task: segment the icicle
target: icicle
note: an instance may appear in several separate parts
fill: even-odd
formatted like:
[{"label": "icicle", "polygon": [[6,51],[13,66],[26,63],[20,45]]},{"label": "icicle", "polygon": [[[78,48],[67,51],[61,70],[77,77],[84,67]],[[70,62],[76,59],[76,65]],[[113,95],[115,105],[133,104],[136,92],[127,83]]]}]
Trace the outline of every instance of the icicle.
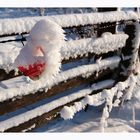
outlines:
[{"label": "icicle", "polygon": [[105,127],[107,127],[107,120],[109,116],[109,112],[108,109],[107,104],[106,104],[103,110],[102,116],[100,122],[101,132],[104,132]]},{"label": "icicle", "polygon": [[128,90],[127,89],[127,94],[125,100],[130,100],[132,96],[133,90],[136,84],[136,79],[134,75],[131,75],[130,78],[129,86],[130,86]]},{"label": "icicle", "polygon": [[133,125],[135,128],[135,121],[136,123],[135,118],[135,107],[136,106],[132,105],[132,115]]}]

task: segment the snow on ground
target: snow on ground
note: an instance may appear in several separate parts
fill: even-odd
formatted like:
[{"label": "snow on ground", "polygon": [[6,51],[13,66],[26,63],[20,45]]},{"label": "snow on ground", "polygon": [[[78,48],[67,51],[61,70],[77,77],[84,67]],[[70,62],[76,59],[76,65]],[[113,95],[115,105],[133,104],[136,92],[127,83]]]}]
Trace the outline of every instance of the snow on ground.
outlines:
[{"label": "snow on ground", "polygon": [[[99,107],[91,106],[90,105],[87,111],[83,111],[83,110],[79,112],[70,120],[65,120],[61,118],[60,118],[45,125],[39,128],[34,130],[36,132],[101,132],[100,121],[102,114],[102,109],[104,105],[100,105]],[[137,80],[137,85],[133,91],[133,98],[129,101],[125,102],[122,106],[114,108],[113,109],[108,120],[108,126],[105,128],[104,132],[140,132],[140,75]]]},{"label": "snow on ground", "polygon": [[[42,127],[35,130],[33,131],[38,132],[101,132],[100,127],[100,119],[102,114],[101,107],[97,108],[98,107],[91,107],[91,105],[87,111],[88,112],[82,111],[81,111],[75,115],[75,117],[71,120],[64,120],[61,118],[51,122],[48,124]],[[112,112],[108,121],[108,126],[109,127],[105,128],[105,132],[140,132],[140,103],[135,107],[136,113],[135,125],[134,126],[133,118],[131,102],[126,104],[122,107],[118,108],[114,108]],[[140,97],[140,94],[139,95]]]},{"label": "snow on ground", "polygon": [[[36,132],[101,132],[100,127],[100,118],[102,114],[102,113],[101,109],[93,107],[90,107],[87,112],[83,111],[79,112],[72,120],[68,120],[58,119],[38,129],[34,130]],[[127,105],[124,106],[126,107],[121,108],[116,111],[116,109],[113,109],[112,114],[109,119],[108,122],[108,126],[109,127],[105,128],[105,132],[139,132],[140,130],[140,121],[139,119],[140,113],[137,114],[137,118],[135,122],[136,123],[135,126],[133,125],[132,118],[132,113],[131,115],[132,110],[130,109],[129,108],[126,112]],[[138,109],[137,111],[140,111],[140,105]],[[128,118],[128,114],[129,112],[130,116]]]},{"label": "snow on ground", "polygon": [[[127,101],[122,105],[118,107],[113,108],[113,109],[110,114],[110,116],[107,122],[108,124],[106,128],[105,126],[104,132],[134,132],[132,133],[140,132],[140,76],[138,76],[137,80],[136,84],[137,83],[132,93],[133,96],[131,100],[129,101]],[[45,125],[39,128],[34,130],[36,132],[102,132],[101,126],[100,121],[101,123],[102,110],[104,106],[105,105],[102,105],[97,107],[93,106],[90,106],[87,111],[81,111],[74,116],[73,119],[68,120],[64,120],[61,118],[60,118]]]}]

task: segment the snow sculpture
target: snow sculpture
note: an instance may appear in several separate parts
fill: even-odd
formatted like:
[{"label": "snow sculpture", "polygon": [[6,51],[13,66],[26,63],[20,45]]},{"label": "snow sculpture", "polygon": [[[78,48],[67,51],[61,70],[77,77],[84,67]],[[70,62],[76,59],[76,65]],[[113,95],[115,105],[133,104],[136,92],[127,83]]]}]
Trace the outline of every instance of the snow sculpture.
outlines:
[{"label": "snow sculpture", "polygon": [[24,47],[20,52],[16,59],[15,58],[14,66],[19,68],[18,69],[25,75],[28,76],[32,79],[41,78],[47,78],[47,79],[51,78],[56,75],[59,71],[61,65],[61,61],[60,48],[61,47],[64,40],[64,32],[60,26],[54,22],[50,20],[44,19],[46,20],[41,20],[35,24],[35,25],[32,29],[27,39],[26,45]]}]

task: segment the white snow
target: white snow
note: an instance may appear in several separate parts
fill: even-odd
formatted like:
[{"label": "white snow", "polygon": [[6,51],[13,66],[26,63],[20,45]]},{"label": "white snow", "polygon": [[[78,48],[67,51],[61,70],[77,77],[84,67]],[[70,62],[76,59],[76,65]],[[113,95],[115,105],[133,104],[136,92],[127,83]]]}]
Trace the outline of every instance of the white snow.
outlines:
[{"label": "white snow", "polygon": [[[90,107],[87,112],[82,111],[77,114],[74,118],[70,120],[66,120],[58,119],[37,129],[36,129],[32,132],[37,132],[56,133],[65,133],[65,132],[69,133],[73,132],[74,133],[80,133],[78,132],[85,133],[92,133],[90,134],[94,135],[94,133],[99,133],[99,136],[101,133],[99,132],[102,132],[100,126],[100,120],[101,110],[97,108],[92,108]],[[122,118],[122,116],[128,115],[128,114],[131,110],[126,111],[128,112],[124,112],[125,109],[124,108],[120,108],[120,111],[113,110],[113,115],[112,114],[108,121],[108,128],[107,126],[104,130],[105,134],[107,132],[114,134],[112,133],[119,133],[118,135],[122,134],[123,132],[124,136],[126,133],[136,133],[140,131],[139,124],[140,126],[140,122],[138,118],[136,121],[136,127],[132,126],[131,123],[131,119],[127,119],[127,117]],[[116,116],[115,118],[114,116],[115,114]],[[139,116],[138,114],[137,116]]]},{"label": "white snow", "polygon": [[42,19],[49,19],[55,22],[59,25],[63,27],[67,27],[80,25],[95,24],[101,23],[114,22],[122,20],[133,20],[131,19],[137,20],[138,18],[138,14],[132,11],[125,12],[121,11],[114,11],[112,12],[97,13],[81,14],[67,14],[67,16],[65,15],[50,16],[42,17],[32,17],[20,18],[6,19],[0,19],[0,35],[15,33],[17,33],[30,32],[31,28],[35,25],[36,22]]},{"label": "white snow", "polygon": [[64,58],[65,59],[69,59],[71,57],[75,57],[75,59],[78,55],[82,55],[81,56],[88,53],[88,52],[97,54],[108,53],[108,52],[117,50],[125,46],[125,43],[128,37],[128,35],[124,34],[111,34],[104,33],[101,37],[96,39],[92,38],[82,39],[73,41],[69,41],[65,43],[61,50],[61,54]]},{"label": "white snow", "polygon": [[[71,114],[73,114],[74,110],[81,111],[75,115],[73,119],[70,120],[58,119],[37,129],[34,130],[34,132],[122,132],[120,133],[129,132],[140,132],[140,112],[139,114],[140,108],[140,87],[139,89],[140,83],[140,75],[136,75],[138,76],[135,76],[137,82],[136,83],[135,87],[132,92],[132,97],[130,101],[123,104],[123,106],[115,107],[115,104],[113,104],[114,108],[113,106],[111,113],[107,114],[109,112],[107,108],[105,108],[104,116],[107,116],[103,119],[107,118],[107,120],[105,120],[105,123],[106,127],[101,128],[101,123],[102,107],[104,106],[97,106],[89,107],[87,111],[86,112],[82,111],[79,110],[81,110],[82,102],[77,102],[73,105],[75,106],[70,106],[68,111],[66,105],[65,108],[66,113],[65,115],[66,119],[69,119],[69,110],[72,110]],[[116,86],[118,90],[119,89],[116,94],[118,99],[116,99],[116,101],[124,95],[126,93],[119,92],[122,90],[126,88],[126,90],[131,83],[132,83],[131,78],[128,78],[125,82],[120,82],[115,86],[113,90],[114,90]],[[91,97],[95,95],[93,95],[91,96],[90,95],[90,99],[96,99]],[[121,89],[118,88],[120,87]]]},{"label": "white snow", "polygon": [[[106,81],[102,81],[102,86],[103,87],[99,87],[97,86],[101,83],[100,82],[98,83],[96,88],[95,89],[93,88],[88,87],[88,88],[80,90],[80,91],[73,93],[67,96],[62,97],[53,101],[51,101],[51,102],[36,108],[19,115],[11,118],[7,120],[0,122],[0,131],[3,131],[14,126],[18,126],[18,125],[27,121],[38,116],[42,116],[41,115],[50,111],[60,106],[75,100],[79,98],[83,97],[89,94],[96,89],[96,90],[101,88],[101,89],[105,88],[110,87],[114,84],[114,80],[106,80]],[[104,85],[103,83],[104,82]]]},{"label": "white snow", "polygon": [[14,42],[13,43],[3,44],[5,43],[0,43],[0,68],[6,70],[7,73],[11,70],[13,69],[13,63],[17,55],[18,55],[21,48],[20,48],[21,46],[22,45]]},{"label": "white snow", "polygon": [[[30,33],[25,46],[21,50],[14,62],[14,65],[16,68],[20,66],[23,66],[28,68],[29,65],[33,65],[35,63],[45,63],[45,69],[41,75],[39,80],[45,82],[44,80],[46,79],[49,81],[57,75],[60,69],[61,63],[61,58],[60,49],[63,44],[64,40],[64,32],[60,26],[54,22],[46,19],[47,20],[41,20],[35,24]],[[38,49],[41,49],[43,54],[40,56],[38,56],[40,52],[38,52]]]},{"label": "white snow", "polygon": [[25,76],[18,76],[20,77],[12,78],[12,80],[5,80],[0,82],[0,85],[4,88],[10,88],[17,87],[21,86],[26,83],[26,84],[31,82],[31,79]]},{"label": "white snow", "polygon": [[[64,60],[72,58],[76,58],[79,55],[83,56],[84,55],[90,52],[97,54],[107,53],[108,52],[117,50],[125,46],[126,39],[128,38],[128,35],[124,34],[111,34],[104,33],[102,37],[98,38],[91,38],[76,40],[68,41],[64,42],[62,46],[60,51],[62,59]],[[0,45],[2,49],[0,51],[0,58],[1,56],[0,63],[0,67],[8,72],[10,70],[14,69],[13,64],[21,49],[23,47],[21,43],[18,43],[14,42],[12,43],[1,43]],[[24,46],[27,47],[22,50],[27,53],[28,52],[24,51],[28,47]],[[32,59],[30,59],[30,61],[35,61]],[[30,57],[28,56],[26,59],[27,59]]]},{"label": "white snow", "polygon": [[[27,82],[27,80],[24,80],[22,85],[18,85],[17,87],[13,86],[14,87],[8,86],[12,88],[10,88],[4,89],[0,91],[0,102],[4,101],[17,96],[21,96],[29,94],[33,94],[37,91],[41,89],[47,88],[46,89],[46,90],[57,84],[61,82],[66,81],[73,78],[81,75],[85,75],[90,73],[91,74],[95,72],[96,71],[103,70],[108,68],[113,69],[118,66],[118,65],[120,61],[120,57],[115,56],[113,57],[112,57],[101,60],[101,63],[99,64],[96,63],[92,64],[85,65],[79,66],[75,68],[68,70],[64,71],[57,75],[55,79],[44,79],[44,81],[39,81],[41,80]],[[8,79],[11,80],[13,79]],[[11,81],[10,83],[12,83]],[[6,88],[6,85],[5,86]]]},{"label": "white snow", "polygon": [[[88,95],[94,90],[105,88],[114,84],[113,80],[104,81],[100,83],[95,84],[90,87],[60,98],[46,104],[24,113],[4,121],[0,121],[0,131],[3,131],[14,126],[18,126],[18,125],[52,110],[58,107],[74,100],[81,97],[86,97],[79,102],[75,102],[73,106],[65,106],[61,112],[61,116],[65,119],[73,119],[74,115],[81,110],[88,104],[92,106],[99,106],[105,103],[102,114],[97,113],[103,116],[95,118],[96,112],[95,114],[91,113],[93,116],[90,122],[82,125],[78,128],[73,128],[73,121],[70,122],[67,125],[64,121],[61,125],[62,129],[55,126],[55,130],[51,125],[52,129],[51,131],[67,131],[66,127],[71,131],[75,132],[80,131],[108,132],[138,132],[137,129],[140,130],[139,123],[140,125],[139,116],[135,109],[140,110],[140,104],[139,106],[140,96],[140,75],[135,75],[131,74],[127,80],[123,82],[120,82],[110,89],[105,89],[101,92],[95,95]],[[117,67],[120,61],[120,57],[114,57],[101,60],[102,59],[97,60],[95,64],[90,64],[81,66],[62,72],[54,78],[44,78],[40,81],[33,81],[28,78],[24,76],[0,82],[0,102],[13,98],[17,96],[22,96],[34,93],[38,90],[46,89],[46,91],[54,85],[80,75],[83,75],[83,77],[88,76],[94,72],[108,68],[113,68]],[[36,22],[43,18],[47,18],[57,23],[63,27],[67,27],[80,25],[93,24],[117,21],[124,20],[132,20],[130,19],[138,20],[139,15],[133,12],[127,12],[117,11],[115,12],[98,13],[84,14],[78,14],[68,15],[67,17],[63,15],[59,16],[42,17],[32,18],[24,18],[9,20],[11,19],[0,20],[0,35],[14,33],[29,32]],[[109,33],[104,33],[101,38],[94,39],[90,38],[66,42],[63,47],[61,43],[62,48],[61,49],[62,58],[67,59],[71,57],[75,58],[79,55],[87,54],[89,52],[93,52],[97,54],[105,53],[116,50],[123,47],[128,36],[125,34],[119,34],[113,35]],[[8,43],[0,45],[4,47],[0,52],[1,59],[0,60],[0,68],[4,68],[8,72],[13,69],[12,65],[21,48],[15,43]],[[136,26],[136,37],[133,42],[134,52],[135,53],[132,57],[132,65],[131,70],[135,70],[139,71],[138,62],[138,50],[140,42],[140,26],[137,21]],[[54,59],[54,55],[58,50],[51,53],[52,59],[59,60],[54,64],[56,67],[55,74],[58,73],[60,65],[60,56],[59,52]],[[30,41],[38,40],[38,30],[33,30],[36,32],[31,32],[31,34],[27,41],[27,45],[32,46]],[[116,117],[115,113],[121,115],[118,117],[122,118],[126,115],[130,120],[126,120],[115,118],[108,118],[113,115]],[[48,45],[47,47],[54,46],[63,38],[63,34],[56,42],[54,41],[55,44]],[[122,109],[114,113],[113,109],[119,106]],[[77,123],[81,123],[80,119],[86,120],[83,115],[79,117]],[[24,132],[31,129],[35,127],[34,125],[22,131]],[[51,41],[55,35],[54,34],[50,34]],[[126,103],[123,101],[131,99],[131,101]],[[46,33],[42,34],[42,32],[40,37],[45,36]],[[116,99],[113,103],[113,97],[116,96]],[[122,97],[121,107],[119,105]],[[48,50],[44,48],[47,53]],[[47,60],[50,56],[48,54]],[[49,71],[47,75],[50,75]],[[72,128],[71,128],[71,122],[72,122]],[[44,41],[43,45],[46,44]],[[26,49],[26,45],[24,49],[22,50]],[[9,49],[4,49],[7,47]],[[49,49],[50,53],[52,51]],[[50,30],[49,33],[52,33]],[[33,42],[36,44],[37,42]],[[54,61],[50,61],[51,63]],[[16,63],[19,64],[20,62]]]},{"label": "white snow", "polygon": [[[61,113],[61,117],[63,117],[65,119],[72,119],[75,113],[76,113],[85,108],[85,106],[89,104],[90,105],[97,106],[105,102],[106,102],[106,105],[105,105],[101,119],[101,126],[102,124],[104,128],[104,124],[106,124],[106,121],[108,118],[113,106],[113,97],[118,94],[120,94],[117,96],[117,102],[116,102],[115,101],[115,105],[116,107],[117,105],[116,103],[120,103],[119,102],[118,99],[123,96],[121,95],[124,95],[119,93],[127,88],[131,91],[129,91],[128,91],[127,95],[130,96],[130,92],[132,93],[135,85],[135,83],[132,87],[128,88],[132,83],[132,77],[133,79],[133,83],[135,78],[135,82],[136,84],[137,77],[132,74],[126,81],[122,82],[120,82],[113,87],[114,88],[109,89],[105,89],[101,92],[95,95],[91,95],[82,100],[75,104],[76,105],[71,106],[72,109],[69,108],[71,107],[66,108],[65,106],[60,113]],[[80,104],[80,108],[79,106],[77,111],[77,104]],[[126,101],[129,98],[125,98]],[[120,87],[121,84],[121,89]],[[73,110],[73,114],[72,112]],[[69,114],[70,112],[70,116]]]}]

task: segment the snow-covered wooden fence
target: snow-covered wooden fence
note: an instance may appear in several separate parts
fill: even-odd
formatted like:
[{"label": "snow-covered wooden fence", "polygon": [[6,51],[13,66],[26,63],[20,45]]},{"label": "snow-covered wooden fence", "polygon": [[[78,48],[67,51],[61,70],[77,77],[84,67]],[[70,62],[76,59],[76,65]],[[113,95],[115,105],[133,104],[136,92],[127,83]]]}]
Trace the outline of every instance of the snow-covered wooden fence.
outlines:
[{"label": "snow-covered wooden fence", "polygon": [[[136,63],[138,60],[139,38],[140,38],[138,16],[135,12],[129,12],[116,11],[114,12],[97,13],[64,15],[44,17],[23,18],[15,19],[4,19],[0,20],[0,81],[0,131],[14,132],[23,131],[21,132],[29,131],[42,125],[59,116],[61,110],[61,116],[65,118],[72,118],[75,113],[85,107],[86,104],[95,104],[88,101],[92,96],[99,101],[98,105],[103,104],[108,96],[110,90],[106,89],[113,89],[112,101],[115,95],[115,86],[119,87],[121,91],[129,87],[127,85],[121,88],[121,82],[129,83],[130,79],[134,79],[133,73],[136,76]],[[62,63],[62,70],[55,80],[51,81],[48,83],[40,83],[32,81],[27,77],[23,76],[14,69],[12,65],[22,46],[21,41],[26,41],[26,36],[36,22],[44,18],[48,18],[54,21],[60,25],[65,29],[68,40],[64,44],[61,49]],[[123,27],[123,33],[118,32],[117,34],[107,33],[109,27],[113,27],[116,28],[116,24],[120,24],[117,26]],[[66,115],[69,111],[69,107],[62,108],[65,106],[72,106],[75,110],[72,115]],[[97,33],[102,30],[102,28],[104,33],[101,36]],[[79,38],[70,39],[76,34]],[[81,102],[85,96],[86,97],[86,102],[84,98],[84,106]],[[106,23],[106,26],[98,26],[102,23]],[[106,109],[108,104],[106,104],[104,110]],[[77,105],[81,103],[81,106]],[[105,96],[103,96],[105,92]]]}]

